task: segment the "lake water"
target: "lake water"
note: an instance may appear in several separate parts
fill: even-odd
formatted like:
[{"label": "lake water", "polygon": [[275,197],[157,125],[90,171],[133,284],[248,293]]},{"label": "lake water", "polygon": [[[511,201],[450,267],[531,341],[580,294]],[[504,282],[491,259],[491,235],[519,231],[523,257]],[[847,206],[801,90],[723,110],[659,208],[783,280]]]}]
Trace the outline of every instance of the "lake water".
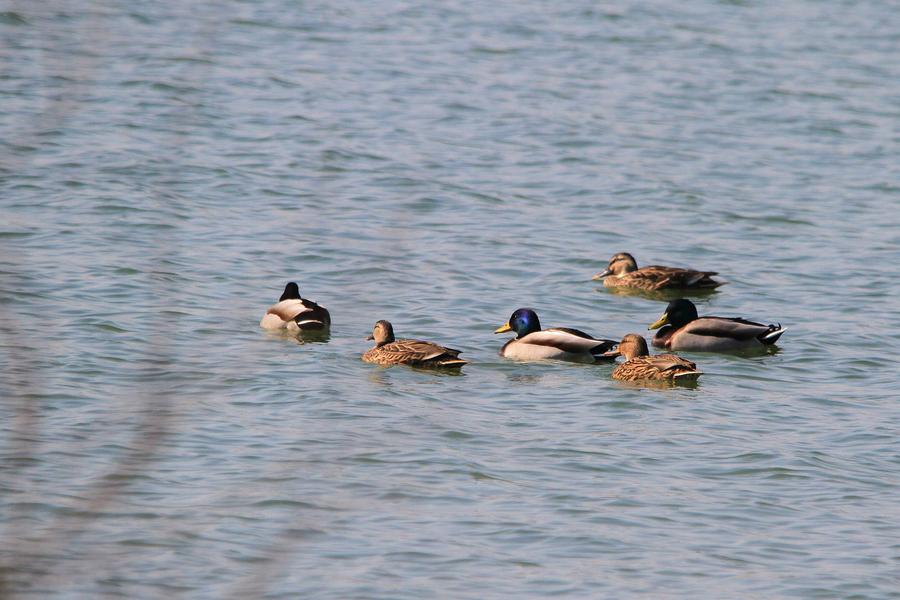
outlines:
[{"label": "lake water", "polygon": [[[525,598],[900,598],[900,409],[896,350],[900,341],[900,11],[889,1],[705,1],[437,2],[6,2],[0,12],[0,470],[0,596],[7,598]],[[640,262],[718,270],[728,285],[698,302],[700,312],[783,323],[788,329],[774,354],[749,358],[687,353],[706,372],[695,387],[649,388],[612,382],[608,366],[515,363],[496,356],[506,337],[491,334],[519,306],[535,307],[545,326],[574,326],[605,338],[646,331],[665,303],[610,293],[589,278],[622,250]],[[471,363],[458,375],[364,364],[365,337],[377,319],[391,319],[399,336],[425,338],[460,349]],[[288,280],[331,310],[334,324],[327,344],[265,334],[257,322]]]}]

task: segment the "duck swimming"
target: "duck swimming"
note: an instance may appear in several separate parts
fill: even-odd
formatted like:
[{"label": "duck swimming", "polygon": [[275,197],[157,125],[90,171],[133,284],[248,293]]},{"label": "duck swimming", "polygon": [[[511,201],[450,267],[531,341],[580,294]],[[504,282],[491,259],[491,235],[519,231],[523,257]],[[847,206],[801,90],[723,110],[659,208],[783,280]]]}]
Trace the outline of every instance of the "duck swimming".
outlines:
[{"label": "duck swimming", "polygon": [[615,368],[611,374],[614,379],[625,381],[650,380],[660,381],[693,380],[703,373],[696,369],[696,364],[673,354],[663,354],[650,356],[646,341],[643,337],[637,334],[628,334],[622,338],[617,350],[607,352],[608,356],[622,356],[627,360]]},{"label": "duck swimming", "polygon": [[331,323],[330,315],[327,309],[308,299],[304,299],[300,295],[298,285],[294,282],[288,282],[278,302],[270,307],[259,323],[261,328],[272,330],[285,329],[289,331],[314,330],[321,330],[329,328]]},{"label": "duck swimming", "polygon": [[718,272],[699,271],[690,269],[653,265],[638,268],[635,260],[631,254],[622,252],[615,255],[609,260],[607,269],[593,276],[593,280],[603,280],[606,287],[620,287],[633,288],[648,291],[655,291],[671,289],[711,290],[724,283],[711,278]]},{"label": "duck swimming", "polygon": [[495,330],[495,334],[513,331],[517,334],[515,338],[507,342],[498,353],[503,357],[522,360],[536,360],[551,359],[584,363],[592,363],[611,360],[603,354],[616,346],[615,340],[597,339],[579,330],[570,328],[551,328],[542,330],[537,314],[530,308],[520,308],[513,312],[507,323]]},{"label": "duck swimming", "polygon": [[411,339],[395,339],[392,324],[385,320],[380,320],[375,323],[372,334],[367,339],[376,341],[376,346],[365,352],[362,356],[362,361],[383,365],[405,365],[425,367],[436,367],[459,368],[468,363],[458,357],[461,351],[445,347],[426,341]]},{"label": "duck swimming", "polygon": [[665,349],[710,352],[725,352],[761,349],[774,344],[786,330],[779,324],[763,324],[739,318],[727,318],[711,316],[698,317],[695,305],[689,300],[681,298],[670,302],[662,316],[648,327],[649,330],[659,329],[652,341],[654,346]]}]

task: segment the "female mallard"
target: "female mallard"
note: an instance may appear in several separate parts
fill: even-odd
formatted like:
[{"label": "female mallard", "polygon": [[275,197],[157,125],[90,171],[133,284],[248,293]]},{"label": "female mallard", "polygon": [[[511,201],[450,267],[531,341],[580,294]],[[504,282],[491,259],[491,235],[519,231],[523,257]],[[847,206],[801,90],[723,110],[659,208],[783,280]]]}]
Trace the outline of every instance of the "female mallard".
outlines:
[{"label": "female mallard", "polygon": [[320,330],[328,328],[331,322],[329,312],[325,308],[310,300],[301,298],[297,283],[289,282],[286,286],[278,302],[270,307],[260,322],[260,327],[272,330],[285,329],[289,331],[312,330]]},{"label": "female mallard", "polygon": [[711,278],[718,273],[654,265],[638,268],[635,259],[629,253],[618,253],[610,259],[607,269],[593,276],[593,280],[603,279],[605,287],[627,287],[650,291],[655,291],[669,289],[687,289],[691,290],[704,289],[713,289],[724,283]]},{"label": "female mallard", "polygon": [[532,309],[520,308],[511,315],[507,323],[497,329],[494,333],[514,331],[518,336],[507,342],[501,349],[499,353],[502,357],[524,360],[556,359],[574,362],[591,363],[610,359],[602,355],[617,345],[614,340],[597,339],[577,329],[565,328],[553,328],[542,330],[538,317]]},{"label": "female mallard", "polygon": [[635,334],[628,334],[622,338],[617,350],[608,352],[608,356],[622,356],[627,360],[615,368],[611,374],[614,379],[626,381],[647,380],[665,381],[688,380],[696,379],[702,373],[696,369],[696,364],[673,354],[663,354],[650,356],[646,341],[642,336]]},{"label": "female mallard", "polygon": [[723,352],[761,349],[776,342],[786,329],[779,324],[766,325],[738,318],[727,318],[711,316],[698,317],[695,305],[688,299],[678,299],[670,302],[662,316],[647,328],[651,330],[662,327],[652,340],[654,346],[664,349],[712,352]]},{"label": "female mallard", "polygon": [[395,340],[392,324],[385,320],[380,320],[375,323],[372,335],[367,337],[368,340],[375,340],[376,346],[362,354],[362,361],[383,365],[393,365],[402,364],[414,366],[460,368],[468,362],[457,357],[461,351],[445,347],[426,341],[411,339]]}]

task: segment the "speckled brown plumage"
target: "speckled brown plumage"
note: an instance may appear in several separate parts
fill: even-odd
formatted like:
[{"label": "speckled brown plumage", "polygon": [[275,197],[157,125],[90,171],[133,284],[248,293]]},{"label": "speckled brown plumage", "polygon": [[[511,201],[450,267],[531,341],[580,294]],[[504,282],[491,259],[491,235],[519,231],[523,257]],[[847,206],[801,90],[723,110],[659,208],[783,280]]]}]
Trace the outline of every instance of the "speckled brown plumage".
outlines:
[{"label": "speckled brown plumage", "polygon": [[368,338],[376,340],[376,346],[362,354],[362,361],[382,365],[396,365],[400,364],[414,366],[460,368],[468,362],[458,357],[461,351],[441,346],[427,341],[412,339],[395,339],[391,322],[381,320],[376,323],[372,335]]},{"label": "speckled brown plumage", "polygon": [[635,260],[629,253],[618,253],[611,258],[607,269],[593,277],[594,280],[603,279],[605,287],[627,287],[650,291],[655,291],[669,289],[713,289],[724,283],[711,278],[718,273],[713,272],[654,265],[638,268]]},{"label": "speckled brown plumage", "polygon": [[650,356],[646,342],[642,336],[635,334],[628,334],[622,339],[617,350],[613,354],[619,354],[626,358],[626,362],[617,366],[611,375],[615,379],[625,381],[649,380],[662,381],[674,381],[678,379],[694,379],[702,373],[696,369],[696,364],[673,354],[665,354]]}]

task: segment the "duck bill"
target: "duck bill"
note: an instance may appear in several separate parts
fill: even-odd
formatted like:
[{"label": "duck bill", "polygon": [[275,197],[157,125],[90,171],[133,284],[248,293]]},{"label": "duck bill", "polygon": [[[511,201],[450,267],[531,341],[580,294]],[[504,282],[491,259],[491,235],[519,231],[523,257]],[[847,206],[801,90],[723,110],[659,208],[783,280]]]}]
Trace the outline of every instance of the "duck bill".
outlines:
[{"label": "duck bill", "polygon": [[494,331],[495,334],[504,333],[512,330],[508,322],[507,323],[498,328]]},{"label": "duck bill", "polygon": [[613,358],[618,357],[622,355],[620,351],[621,350],[616,349],[605,352],[600,356]]},{"label": "duck bill", "polygon": [[648,330],[652,330],[657,329],[665,325],[669,322],[667,313],[665,313],[656,321],[648,326]]},{"label": "duck bill", "polygon": [[608,276],[612,274],[612,270],[608,268],[607,269],[599,273],[598,273],[592,277],[592,280],[601,280]]},{"label": "duck bill", "polygon": [[374,340],[374,335],[368,335],[365,339],[365,340],[370,341]]}]

